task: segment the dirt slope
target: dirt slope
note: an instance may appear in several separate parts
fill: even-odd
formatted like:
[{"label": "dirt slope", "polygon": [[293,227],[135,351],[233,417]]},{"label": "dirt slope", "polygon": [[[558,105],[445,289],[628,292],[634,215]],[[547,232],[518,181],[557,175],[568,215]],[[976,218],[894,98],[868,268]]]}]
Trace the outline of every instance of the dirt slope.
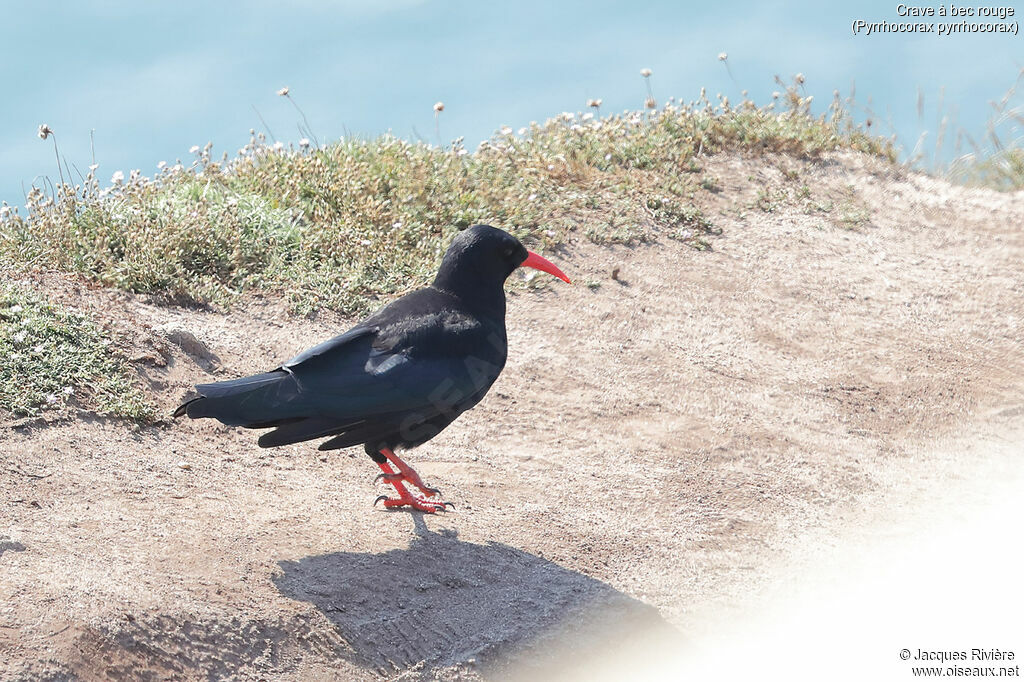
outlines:
[{"label": "dirt slope", "polygon": [[[408,458],[459,510],[437,518],[372,509],[374,466],[359,450],[321,454],[308,444],[261,452],[252,433],[205,422],[178,422],[140,430],[86,416],[54,423],[14,420],[0,427],[0,674],[3,679],[491,679],[560,669],[558,652],[571,645],[578,663],[642,636],[687,642],[724,614],[737,613],[772,587],[789,560],[855,523],[885,530],[889,514],[990,464],[984,450],[937,448],[936,444],[1008,437],[1024,424],[1024,196],[963,189],[849,154],[817,163],[722,156],[705,162],[722,190],[697,199],[723,233],[705,253],[664,237],[638,247],[598,246],[579,240],[552,257],[579,283],[509,297],[509,366],[483,403]],[[90,290],[51,275],[35,282],[67,304],[85,308],[129,331],[137,366],[168,413],[193,383],[268,369],[295,352],[346,327],[338,318],[291,319],[276,302],[257,299],[229,314],[158,307],[138,297]],[[214,356],[197,359],[152,329],[170,324],[194,333]]]}]

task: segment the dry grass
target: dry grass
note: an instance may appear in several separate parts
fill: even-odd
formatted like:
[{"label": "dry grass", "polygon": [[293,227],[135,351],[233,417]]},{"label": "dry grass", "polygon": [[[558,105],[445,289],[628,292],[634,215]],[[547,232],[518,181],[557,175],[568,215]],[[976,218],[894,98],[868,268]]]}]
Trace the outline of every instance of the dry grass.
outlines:
[{"label": "dry grass", "polygon": [[[944,175],[954,182],[1006,191],[1024,189],[1024,103],[1024,95],[1020,89],[1024,81],[1024,68],[1021,67],[1014,82],[1000,99],[989,102],[992,111],[983,136],[978,141],[963,129],[947,134],[950,116],[943,111],[941,104],[939,113],[942,121],[938,130],[933,157],[933,170]],[[943,170],[938,164],[947,138],[953,138],[955,159]],[[921,165],[922,158],[913,160]]]},{"label": "dry grass", "polygon": [[454,231],[480,221],[508,228],[537,250],[554,247],[587,215],[586,236],[597,242],[633,242],[647,239],[651,225],[665,226],[672,236],[705,248],[704,236],[714,230],[693,202],[698,191],[717,192],[714,179],[701,176],[700,157],[725,151],[776,152],[810,159],[840,147],[896,158],[888,141],[870,137],[852,123],[837,100],[825,115],[816,118],[794,84],[779,101],[760,108],[749,100],[732,107],[726,99],[681,104],[670,102],[662,109],[596,118],[589,114],[565,114],[514,133],[507,127],[471,154],[458,141],[446,149],[385,137],[373,141],[347,140],[323,148],[270,146],[256,133],[236,159],[212,159],[209,147],[197,151],[193,165],[168,167],[152,180],[136,173],[103,189],[91,172],[78,186],[62,185],[50,194],[34,188],[27,198],[27,216],[8,210],[0,221],[0,258],[13,266],[68,270],[107,286],[163,296],[172,301],[228,305],[242,292],[252,289],[284,294],[298,312],[327,308],[357,315],[385,299],[428,280]]}]

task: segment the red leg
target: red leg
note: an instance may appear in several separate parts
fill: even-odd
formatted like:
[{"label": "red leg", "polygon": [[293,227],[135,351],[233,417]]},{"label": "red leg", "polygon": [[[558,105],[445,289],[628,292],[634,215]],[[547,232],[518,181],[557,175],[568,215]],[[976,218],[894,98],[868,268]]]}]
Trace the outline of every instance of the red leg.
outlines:
[{"label": "red leg", "polygon": [[436,488],[426,486],[416,471],[414,470],[400,458],[390,448],[382,448],[381,452],[399,471],[403,479],[415,486],[428,497],[440,494],[440,490]]},{"label": "red leg", "polygon": [[383,473],[378,475],[378,479],[382,479],[394,486],[398,495],[397,499],[384,496],[378,497],[375,503],[383,500],[385,507],[394,507],[409,506],[414,509],[428,513],[433,513],[446,510],[446,505],[454,506],[453,504],[427,498],[406,489],[403,483],[407,482],[412,484],[428,495],[439,494],[438,490],[424,485],[418,474],[393,453],[390,449],[382,449],[382,453],[390,460],[395,463],[399,471],[395,472],[387,461],[378,464]]}]

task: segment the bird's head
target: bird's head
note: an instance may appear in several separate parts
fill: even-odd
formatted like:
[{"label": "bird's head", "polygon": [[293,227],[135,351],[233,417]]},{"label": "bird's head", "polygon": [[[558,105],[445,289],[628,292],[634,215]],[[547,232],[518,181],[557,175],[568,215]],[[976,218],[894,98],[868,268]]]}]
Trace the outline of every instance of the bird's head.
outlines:
[{"label": "bird's head", "polygon": [[517,238],[502,230],[486,225],[474,225],[460,232],[452,241],[446,253],[434,284],[463,294],[470,286],[485,286],[491,282],[503,283],[511,273],[520,267],[528,267],[551,274],[568,283],[569,279],[561,270],[545,258],[527,250]]}]

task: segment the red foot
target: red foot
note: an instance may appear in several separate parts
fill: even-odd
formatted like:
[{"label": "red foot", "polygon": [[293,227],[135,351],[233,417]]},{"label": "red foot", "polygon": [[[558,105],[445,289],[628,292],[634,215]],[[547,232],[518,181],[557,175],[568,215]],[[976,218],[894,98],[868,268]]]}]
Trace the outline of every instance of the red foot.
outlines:
[{"label": "red foot", "polygon": [[[416,510],[428,513],[433,513],[446,510],[446,505],[454,508],[454,504],[428,498],[441,494],[438,489],[426,486],[418,474],[388,448],[383,448],[381,452],[399,471],[394,471],[388,462],[379,463],[382,473],[377,478],[382,479],[394,486],[398,495],[398,498],[377,497],[375,504],[383,499],[385,507],[396,507],[409,506]],[[407,490],[403,483],[410,483],[421,491],[423,495]]]}]

